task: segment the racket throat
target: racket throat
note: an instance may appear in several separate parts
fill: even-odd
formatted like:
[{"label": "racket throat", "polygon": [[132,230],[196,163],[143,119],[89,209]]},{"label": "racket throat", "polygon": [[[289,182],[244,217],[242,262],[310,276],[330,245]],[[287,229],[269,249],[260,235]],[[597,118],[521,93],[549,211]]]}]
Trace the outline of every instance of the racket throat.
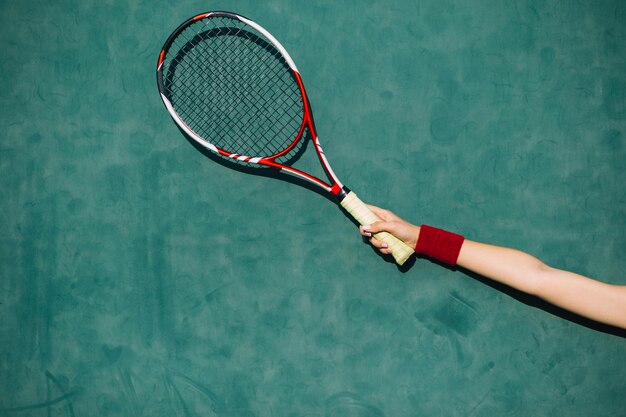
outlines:
[{"label": "racket throat", "polygon": [[335,184],[335,185],[331,190],[331,191],[335,197],[338,203],[341,203],[345,198],[351,191],[347,186],[341,186],[337,184]]}]

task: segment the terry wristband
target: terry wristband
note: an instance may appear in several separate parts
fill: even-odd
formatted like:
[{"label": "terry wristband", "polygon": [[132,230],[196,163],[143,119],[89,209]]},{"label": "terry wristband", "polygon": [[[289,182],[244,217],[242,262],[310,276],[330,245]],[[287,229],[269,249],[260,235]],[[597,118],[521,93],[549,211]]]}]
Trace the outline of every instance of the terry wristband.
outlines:
[{"label": "terry wristband", "polygon": [[464,240],[463,236],[440,229],[426,225],[421,225],[418,240],[415,247],[415,252],[419,255],[424,255],[430,258],[452,266],[456,265],[460,250]]}]

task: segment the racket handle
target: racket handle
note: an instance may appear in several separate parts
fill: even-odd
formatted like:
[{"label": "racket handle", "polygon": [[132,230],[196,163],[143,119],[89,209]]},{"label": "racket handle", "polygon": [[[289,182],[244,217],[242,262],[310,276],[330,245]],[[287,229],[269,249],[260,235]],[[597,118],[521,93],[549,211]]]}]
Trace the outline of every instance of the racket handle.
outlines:
[{"label": "racket handle", "polygon": [[[343,208],[356,220],[362,225],[367,225],[381,220],[360,200],[354,192],[350,191],[344,199],[340,203]],[[373,235],[377,240],[385,242],[392,251],[392,255],[398,265],[403,265],[408,258],[414,253],[414,250],[403,242],[388,232],[380,232]]]}]

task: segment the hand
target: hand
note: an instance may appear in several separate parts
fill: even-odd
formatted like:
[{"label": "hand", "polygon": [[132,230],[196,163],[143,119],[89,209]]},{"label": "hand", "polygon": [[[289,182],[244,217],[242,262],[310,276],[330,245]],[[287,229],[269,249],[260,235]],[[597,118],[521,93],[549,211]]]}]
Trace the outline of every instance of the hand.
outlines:
[{"label": "hand", "polygon": [[415,247],[419,234],[420,227],[412,224],[402,219],[390,211],[371,205],[367,205],[370,210],[382,220],[369,225],[364,225],[359,228],[361,235],[368,239],[371,244],[384,254],[391,254],[392,250],[387,248],[387,244],[376,239],[372,235],[382,231],[390,233],[401,240],[411,248]]}]

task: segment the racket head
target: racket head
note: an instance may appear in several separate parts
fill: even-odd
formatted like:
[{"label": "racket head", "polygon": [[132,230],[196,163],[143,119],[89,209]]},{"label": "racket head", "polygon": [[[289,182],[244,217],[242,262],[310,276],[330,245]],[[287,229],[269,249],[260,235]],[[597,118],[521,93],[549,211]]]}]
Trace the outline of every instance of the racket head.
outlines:
[{"label": "racket head", "polygon": [[293,149],[303,136],[307,121],[308,105],[302,83],[295,64],[283,46],[266,30],[254,22],[236,13],[219,11],[203,13],[187,20],[172,33],[163,46],[157,65],[157,82],[161,97],[170,115],[185,133],[206,148],[221,155],[245,162],[257,163],[262,159],[276,159]]}]

